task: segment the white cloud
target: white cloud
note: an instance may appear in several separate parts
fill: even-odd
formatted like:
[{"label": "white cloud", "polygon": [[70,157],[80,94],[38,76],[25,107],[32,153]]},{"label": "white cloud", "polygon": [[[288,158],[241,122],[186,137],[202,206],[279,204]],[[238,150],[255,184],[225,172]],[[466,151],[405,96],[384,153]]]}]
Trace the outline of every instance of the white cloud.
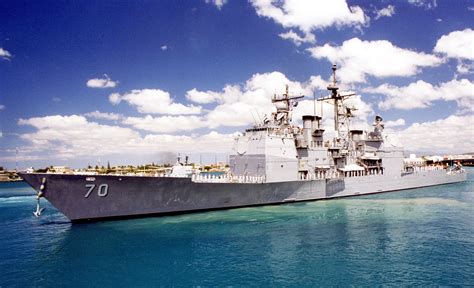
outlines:
[{"label": "white cloud", "polygon": [[471,74],[474,69],[474,62],[472,61],[471,60],[469,64],[465,63],[463,63],[463,61],[459,60],[457,65],[456,68],[457,72],[460,74]]},{"label": "white cloud", "polygon": [[292,95],[301,95],[312,96],[315,90],[326,90],[327,84],[320,76],[313,76],[306,82],[291,81],[283,74],[279,72],[270,72],[272,73],[255,74],[242,85],[227,85],[220,91],[200,91],[195,88],[187,91],[186,98],[190,101],[201,104],[215,103],[214,107],[208,110],[202,111],[202,107],[191,105],[185,106],[179,103],[173,103],[168,93],[158,89],[152,89],[134,90],[123,95],[114,93],[109,96],[110,103],[118,104],[123,100],[128,102],[131,106],[136,106],[141,113],[150,113],[176,115],[190,115],[204,112],[203,116],[163,117],[153,117],[149,115],[145,117],[128,117],[122,123],[138,129],[156,132],[162,132],[189,131],[201,128],[213,129],[221,126],[234,127],[246,126],[261,120],[265,114],[271,114],[273,107],[271,100],[274,94],[281,95],[284,91],[286,83]]},{"label": "white cloud", "polygon": [[420,68],[437,66],[444,62],[442,59],[432,55],[400,48],[385,40],[371,41],[363,41],[357,38],[353,38],[343,42],[342,46],[333,46],[326,44],[323,46],[318,46],[308,49],[314,58],[319,59],[325,58],[332,63],[340,64],[341,68],[337,71],[343,82],[365,82],[367,74],[379,78],[394,76],[411,76],[420,72]]},{"label": "white cloud", "polygon": [[10,60],[12,56],[10,52],[0,47],[0,58],[4,59],[5,60]]},{"label": "white cloud", "polygon": [[159,48],[163,51],[165,51],[169,48],[168,47],[167,45],[163,45]]},{"label": "white cloud", "polygon": [[274,94],[281,95],[284,91],[286,83],[289,85],[290,94],[295,95],[301,94],[311,96],[314,89],[326,89],[327,83],[318,76],[313,76],[306,82],[302,83],[290,80],[283,74],[279,72],[271,72],[269,73],[255,74],[243,85],[226,85],[220,92],[210,91],[200,91],[196,89],[189,90],[186,95],[188,100],[198,103],[218,103],[215,107],[207,113],[204,118],[209,128],[213,128],[221,126],[245,126],[253,123],[264,117],[264,114],[271,114],[273,106],[271,100]]},{"label": "white cloud", "polygon": [[368,19],[365,15],[362,9],[358,6],[349,7],[345,0],[320,1],[306,0],[285,0],[281,1],[267,0],[250,0],[259,16],[270,18],[276,22],[286,28],[298,28],[302,31],[308,33],[316,29],[323,29],[334,25],[338,27],[345,26],[359,26],[367,23]]},{"label": "white cloud", "polygon": [[150,115],[143,117],[128,117],[123,120],[121,124],[130,125],[137,129],[154,132],[161,133],[167,133],[179,131],[188,131],[197,129],[202,128],[207,126],[206,122],[200,117],[192,115],[190,116],[169,116],[153,117]]},{"label": "white cloud", "polygon": [[262,107],[257,108],[247,103],[239,102],[231,103],[222,104],[218,106],[207,115],[209,125],[212,129],[221,126],[231,126],[236,127],[249,125],[255,121],[260,118],[265,114],[263,111],[270,111],[268,105],[262,109]]},{"label": "white cloud", "polygon": [[[310,96],[318,89],[326,89],[328,83],[319,76],[313,76],[305,82],[292,81],[279,71],[269,73],[255,74],[242,85],[226,85],[221,91],[215,92],[211,91],[203,92],[212,94],[212,101],[216,103],[216,107],[202,115],[168,116],[155,117],[150,115],[143,117],[125,117],[115,114],[96,111],[82,115],[36,117],[28,119],[20,119],[18,124],[35,127],[35,132],[23,134],[19,136],[30,144],[21,148],[22,152],[21,158],[27,161],[46,159],[50,161],[80,159],[89,157],[127,155],[151,158],[162,152],[191,153],[230,153],[236,133],[222,134],[211,130],[216,127],[225,126],[229,127],[246,126],[254,122],[252,115],[259,121],[267,114],[273,112],[271,100],[274,94],[280,95],[284,90],[284,86],[288,83],[290,95],[304,94]],[[359,95],[347,102],[350,105],[355,104],[359,108],[353,121],[353,127],[367,126],[366,116],[374,113],[369,105],[363,102]],[[300,115],[313,113],[314,101],[304,100],[293,111],[293,121],[299,123]],[[323,124],[326,129],[326,135],[333,135],[331,116],[334,107],[327,103],[323,106],[325,119]],[[84,116],[91,118],[118,120],[120,125],[105,125],[94,122]],[[178,131],[192,131],[201,128],[210,129],[206,134],[176,135]],[[124,95],[117,94],[114,100],[116,104],[122,101],[133,101]],[[11,152],[10,156],[0,157],[2,161],[11,161]]]},{"label": "white cloud", "polygon": [[390,17],[394,15],[395,13],[395,6],[391,5],[389,5],[386,7],[376,11],[375,20],[376,20],[382,17]]},{"label": "white cloud", "polygon": [[300,46],[303,43],[309,43],[313,44],[316,43],[316,37],[311,33],[304,33],[304,36],[302,37],[292,30],[288,31],[289,32],[279,34],[279,35],[282,39],[291,40],[296,46]]},{"label": "white cloud", "polygon": [[386,121],[385,123],[385,127],[390,128],[392,127],[405,126],[405,120],[401,118],[398,118],[400,119],[390,121]]},{"label": "white cloud", "polygon": [[[319,76],[311,76],[307,84],[308,84],[308,86],[312,88],[313,92],[315,90],[322,90],[327,91],[327,88],[329,83],[323,79],[322,78],[322,77],[318,75]],[[328,72],[329,73],[330,73],[329,69]],[[343,87],[342,87],[343,89],[345,88]],[[309,94],[308,96],[310,96]]]},{"label": "white cloud", "polygon": [[140,113],[168,114],[171,115],[201,114],[201,106],[188,105],[184,105],[180,103],[175,103],[168,92],[158,89],[143,89],[141,90],[133,90],[122,95],[115,93],[109,95],[109,101],[113,104],[117,105],[122,101],[127,101],[130,105],[135,106]]},{"label": "white cloud", "polygon": [[237,133],[224,134],[212,131],[208,133],[200,136],[189,136],[159,135],[150,134],[144,137],[144,142],[141,146],[142,149],[154,149],[152,150],[161,152],[166,151],[170,151],[180,153],[198,152],[201,153],[228,153],[232,150],[232,145]]},{"label": "white cloud", "polygon": [[87,81],[86,86],[92,88],[113,88],[117,86],[118,82],[119,81],[115,81],[111,80],[107,74],[104,74],[104,78],[94,78]]},{"label": "white cloud", "polygon": [[123,116],[118,114],[112,113],[107,113],[101,112],[96,110],[96,111],[85,113],[84,116],[91,118],[99,119],[112,120],[116,121],[121,119],[122,117]]},{"label": "white cloud", "polygon": [[433,9],[437,7],[437,0],[408,0],[408,3],[418,7],[420,7],[424,8],[428,10],[429,9]]},{"label": "white cloud", "polygon": [[117,105],[122,101],[121,96],[119,93],[113,93],[109,95],[109,102],[113,103],[111,104]]},{"label": "white cloud", "polygon": [[198,151],[202,153],[221,153],[230,151],[235,134],[222,134],[212,131],[206,134],[199,136],[165,135],[148,134],[143,137],[133,129],[110,125],[103,125],[93,122],[89,122],[85,117],[76,115],[64,116],[57,115],[53,116],[39,117],[27,119],[20,119],[18,124],[36,127],[36,132],[23,134],[21,138],[29,142],[30,146],[21,149],[24,157],[34,157],[39,154],[52,159],[70,159],[82,156],[96,156],[116,154],[145,155],[168,151],[185,153]]},{"label": "white cloud", "polygon": [[474,30],[469,28],[461,31],[454,31],[446,35],[441,36],[436,43],[436,45],[433,51],[447,56],[445,57],[457,59],[458,61],[456,68],[459,74],[467,74],[472,72],[474,64]]},{"label": "white cloud", "polygon": [[186,98],[191,101],[197,103],[202,104],[206,104],[215,102],[221,98],[221,94],[216,92],[210,91],[202,92],[204,91],[199,91],[195,88],[193,88],[193,89],[186,92]]},{"label": "white cloud", "polygon": [[[207,114],[208,125],[212,128],[222,126],[243,126],[248,125],[259,119],[264,117],[264,114],[271,114],[273,107],[271,99],[275,94],[280,95],[284,92],[285,84],[289,85],[290,94],[295,95],[303,94],[304,95],[311,95],[314,88],[313,83],[320,83],[316,80],[303,83],[289,80],[285,75],[279,72],[270,72],[272,73],[254,74],[242,87],[236,86],[226,86],[218,96],[214,95],[220,104]],[[316,78],[322,81],[320,77]]]},{"label": "white cloud", "polygon": [[5,109],[5,105],[0,105],[0,111]]},{"label": "white cloud", "polygon": [[205,0],[206,3],[215,5],[219,10],[227,3],[227,0]]},{"label": "white cloud", "polygon": [[474,60],[474,30],[469,28],[462,31],[455,31],[443,36],[438,40],[434,49],[434,52],[442,53],[451,58]]},{"label": "white cloud", "polygon": [[[0,155],[0,161],[4,162],[8,162],[29,161],[41,160],[48,159],[47,156],[27,155],[16,155],[15,152],[8,151],[10,154],[10,156],[5,156],[1,157]],[[1,131],[0,133],[0,138],[1,136]]]},{"label": "white cloud", "polygon": [[[284,92],[286,83],[289,85],[289,91],[290,95],[307,95],[311,100],[313,93],[317,90],[326,90],[328,83],[319,76],[313,76],[305,82],[291,81],[283,74],[279,72],[270,72],[272,73],[255,74],[242,85],[227,85],[221,92],[209,91],[205,92],[194,89],[189,91],[187,95],[188,99],[196,102],[203,103],[217,102],[217,105],[204,116],[208,128],[215,128],[221,126],[226,126],[235,127],[246,126],[262,120],[266,115],[270,115],[274,109],[271,100],[274,95],[280,96]],[[365,118],[372,113],[372,108],[361,100],[359,95],[348,101],[351,105],[355,105],[360,109],[355,113],[357,116],[354,122],[366,122]],[[303,114],[312,114],[314,111],[313,101],[307,100],[303,100],[294,110],[293,120],[298,122]],[[329,103],[324,105],[325,116],[331,117],[333,108]],[[320,110],[318,107],[318,114]]]},{"label": "white cloud", "polygon": [[77,126],[88,123],[86,117],[75,115],[70,116],[52,115],[54,116],[35,117],[27,119],[19,119],[18,124],[21,125],[29,125],[34,127],[38,129],[51,128],[57,128],[60,130],[66,130],[72,126]]},{"label": "white cloud", "polygon": [[411,151],[422,151],[444,153],[461,153],[474,151],[474,130],[469,128],[474,126],[474,115],[457,116],[453,115],[447,118],[423,123],[415,123],[407,128],[399,132],[399,137],[405,148]]},{"label": "white cloud", "polygon": [[37,131],[33,133],[28,133],[21,135],[21,138],[30,142],[34,148],[39,151],[46,150],[52,151],[52,154],[60,158],[70,158],[79,155],[98,155],[108,153],[113,151],[118,152],[133,139],[140,138],[139,134],[131,129],[107,125],[103,125],[93,122],[88,122],[86,118],[82,116],[74,115],[69,116],[53,115],[55,116],[38,117],[27,119],[20,119],[18,125],[29,125],[35,127]]},{"label": "white cloud", "polygon": [[[288,83],[291,95],[304,94],[310,96],[316,89],[325,89],[328,83],[319,76],[313,76],[305,82],[292,81],[279,71],[270,73],[255,74],[242,85],[228,85],[218,92],[201,92],[212,94],[212,101],[218,104],[216,108],[201,116],[190,115],[186,116],[168,116],[156,117],[150,116],[121,118],[116,114],[96,111],[85,114],[87,117],[103,119],[122,120],[121,124],[130,126],[105,125],[90,121],[86,117],[76,115],[64,116],[60,115],[20,119],[18,124],[33,126],[37,131],[20,135],[22,139],[29,142],[28,147],[21,147],[24,159],[35,159],[41,155],[49,159],[71,159],[85,157],[119,154],[138,155],[151,155],[162,152],[195,153],[229,153],[236,133],[222,134],[213,131],[202,135],[174,135],[153,133],[174,133],[178,131],[190,131],[201,128],[214,128],[220,126],[244,126],[253,123],[252,112],[257,119],[272,111],[271,98],[275,92],[279,96],[284,90],[284,85]],[[402,141],[409,150],[418,150],[429,147],[430,151],[456,152],[463,151],[472,151],[473,132],[468,128],[473,126],[474,115],[464,115],[420,124],[416,123],[400,132]],[[461,107],[472,107],[472,93],[466,96],[466,91],[473,84],[467,80],[454,80],[437,86],[431,86],[432,91],[426,91],[418,98],[425,98],[427,93],[441,95],[443,101],[456,100]],[[346,105],[358,107],[352,122],[352,128],[368,128],[367,118],[375,113],[371,106],[363,101],[359,95],[347,100]],[[319,102],[314,109],[314,101],[304,100],[293,110],[293,118],[296,122],[302,115],[315,113],[320,116],[321,107]],[[333,124],[331,120],[333,113],[333,106],[325,102],[322,107],[325,120],[323,124],[328,137],[333,133]],[[386,128],[406,125],[404,119],[386,122]],[[391,87],[399,90],[394,97],[411,96],[404,87]],[[142,135],[136,130],[151,131],[151,134]],[[118,94],[118,101],[125,100]],[[423,87],[423,83],[415,84]],[[465,95],[465,99],[458,95]]]},{"label": "white cloud", "polygon": [[456,101],[458,106],[462,110],[459,112],[474,111],[474,83],[466,79],[459,80],[455,79],[448,82],[442,83],[436,86],[421,80],[415,82],[403,87],[394,86],[389,84],[384,84],[374,88],[370,87],[364,88],[363,91],[369,93],[386,95],[385,99],[378,104],[381,109],[387,109],[394,108],[407,110],[417,108],[426,108],[432,105],[433,102],[438,100],[449,101]]},{"label": "white cloud", "polygon": [[[216,103],[214,108],[201,115],[162,116],[126,117],[112,113],[96,111],[80,115],[63,116],[59,115],[21,119],[17,124],[33,126],[37,131],[19,136],[30,143],[28,147],[22,147],[24,157],[34,157],[41,155],[55,159],[70,159],[82,156],[95,156],[116,154],[145,155],[167,151],[182,152],[218,153],[230,151],[235,133],[220,134],[211,130],[220,126],[234,127],[246,126],[262,119],[273,111],[271,100],[274,94],[279,96],[284,92],[285,84],[289,85],[290,95],[306,95],[311,97],[316,90],[326,89],[328,83],[319,76],[313,76],[305,82],[292,81],[279,71],[269,73],[255,74],[242,85],[227,85],[220,91],[201,92],[195,89],[188,91],[189,99]],[[171,113],[170,110],[183,110],[184,105],[177,109],[165,91],[145,89],[132,91],[123,95],[112,93],[110,101],[117,104],[123,100],[140,109]],[[367,115],[373,114],[372,108],[362,100],[359,95],[348,101],[349,106],[355,104],[358,108],[353,123],[365,124]],[[294,123],[304,114],[313,114],[314,101],[304,100],[294,110]],[[168,135],[180,131],[192,131],[201,128],[211,129],[207,134],[187,136],[181,135]],[[120,125],[105,125],[94,122],[87,118],[106,119],[120,121]],[[332,117],[333,106],[329,104],[324,104],[324,117]],[[333,122],[328,118],[324,123],[330,135]],[[153,107],[154,103],[161,103],[159,108]],[[150,131],[151,134],[143,135],[143,131]]]}]

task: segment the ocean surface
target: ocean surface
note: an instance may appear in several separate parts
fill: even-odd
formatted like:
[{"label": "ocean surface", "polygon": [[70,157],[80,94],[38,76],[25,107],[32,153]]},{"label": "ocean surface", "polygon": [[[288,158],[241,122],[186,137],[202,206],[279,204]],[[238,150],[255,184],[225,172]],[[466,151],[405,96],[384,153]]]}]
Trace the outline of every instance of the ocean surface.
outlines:
[{"label": "ocean surface", "polygon": [[200,286],[350,286],[369,286],[379,284],[395,286],[474,286],[474,169],[468,168],[468,182],[398,192],[335,200],[210,212],[177,216],[159,217],[73,225],[53,207],[43,200],[46,210],[41,218],[35,218],[32,213],[35,209],[34,191],[24,183],[0,183],[0,287],[73,287],[78,286],[99,287]]}]

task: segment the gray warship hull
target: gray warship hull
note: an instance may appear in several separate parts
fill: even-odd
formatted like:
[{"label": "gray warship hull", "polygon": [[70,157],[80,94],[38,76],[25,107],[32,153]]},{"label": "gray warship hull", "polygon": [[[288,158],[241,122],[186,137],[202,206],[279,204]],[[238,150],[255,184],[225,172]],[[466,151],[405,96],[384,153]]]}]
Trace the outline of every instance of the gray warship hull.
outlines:
[{"label": "gray warship hull", "polygon": [[94,220],[162,214],[195,212],[199,211],[317,200],[370,194],[459,182],[466,180],[466,174],[459,164],[455,164],[451,168],[435,161],[414,157],[404,158],[403,148],[383,133],[384,127],[382,116],[376,115],[372,131],[351,129],[350,124],[356,108],[346,103],[355,93],[339,93],[336,78],[337,67],[333,64],[333,80],[327,88],[331,95],[317,99],[321,104],[328,102],[334,109],[334,135],[326,136],[322,121],[322,115],[302,115],[302,127],[292,124],[292,110],[303,96],[290,96],[288,84],[283,95],[272,95],[271,100],[275,109],[262,120],[235,138],[233,151],[229,158],[229,173],[218,178],[202,173],[195,173],[186,158],[184,165],[178,160],[168,177],[140,176],[51,174],[25,173],[21,175],[38,193],[36,216],[41,215],[40,200],[43,196],[72,221]]},{"label": "gray warship hull", "polygon": [[88,221],[178,213],[184,213],[211,210],[285,203],[289,202],[308,201],[370,194],[459,182],[466,180],[466,173],[450,174],[443,170],[435,170],[409,174],[391,175],[369,175],[361,177],[351,177],[266,183],[217,183],[197,182],[189,178],[104,175],[86,175],[22,173],[21,177],[61,212],[73,222]]}]

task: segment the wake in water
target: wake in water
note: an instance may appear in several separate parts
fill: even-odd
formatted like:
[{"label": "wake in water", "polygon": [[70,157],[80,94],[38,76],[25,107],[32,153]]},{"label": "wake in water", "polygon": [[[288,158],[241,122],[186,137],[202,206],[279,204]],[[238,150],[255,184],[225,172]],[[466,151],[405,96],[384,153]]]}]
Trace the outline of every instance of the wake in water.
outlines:
[{"label": "wake in water", "polygon": [[35,200],[35,196],[31,195],[26,195],[24,196],[12,196],[0,197],[0,205],[5,204],[20,203],[24,203],[31,202]]},{"label": "wake in water", "polygon": [[465,203],[455,199],[450,199],[431,197],[424,198],[392,199],[357,199],[343,200],[349,203],[357,204],[360,203],[366,205],[372,203],[376,204],[395,205],[417,205],[421,206],[426,205],[446,205],[450,206],[459,205],[465,205]]}]

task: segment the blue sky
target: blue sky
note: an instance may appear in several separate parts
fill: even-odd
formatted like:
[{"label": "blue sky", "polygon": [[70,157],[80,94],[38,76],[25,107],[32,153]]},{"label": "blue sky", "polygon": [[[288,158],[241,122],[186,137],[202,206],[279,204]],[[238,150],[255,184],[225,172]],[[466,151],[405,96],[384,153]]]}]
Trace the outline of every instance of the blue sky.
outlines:
[{"label": "blue sky", "polygon": [[[114,164],[159,161],[160,153],[168,151],[185,154],[224,155],[230,151],[235,133],[252,124],[254,118],[270,112],[269,100],[273,93],[281,93],[286,83],[294,94],[323,95],[333,62],[340,66],[340,81],[343,88],[359,92],[355,104],[361,106],[357,120],[358,125],[369,125],[375,114],[381,114],[387,121],[387,132],[395,134],[408,150],[423,153],[474,152],[474,81],[474,1],[399,0],[395,1],[275,1],[197,0],[193,1],[4,1],[0,2],[0,155],[0,165],[14,167],[16,150],[20,167],[62,164],[76,167],[107,159]],[[312,111],[312,103],[306,99],[294,116]]]}]

